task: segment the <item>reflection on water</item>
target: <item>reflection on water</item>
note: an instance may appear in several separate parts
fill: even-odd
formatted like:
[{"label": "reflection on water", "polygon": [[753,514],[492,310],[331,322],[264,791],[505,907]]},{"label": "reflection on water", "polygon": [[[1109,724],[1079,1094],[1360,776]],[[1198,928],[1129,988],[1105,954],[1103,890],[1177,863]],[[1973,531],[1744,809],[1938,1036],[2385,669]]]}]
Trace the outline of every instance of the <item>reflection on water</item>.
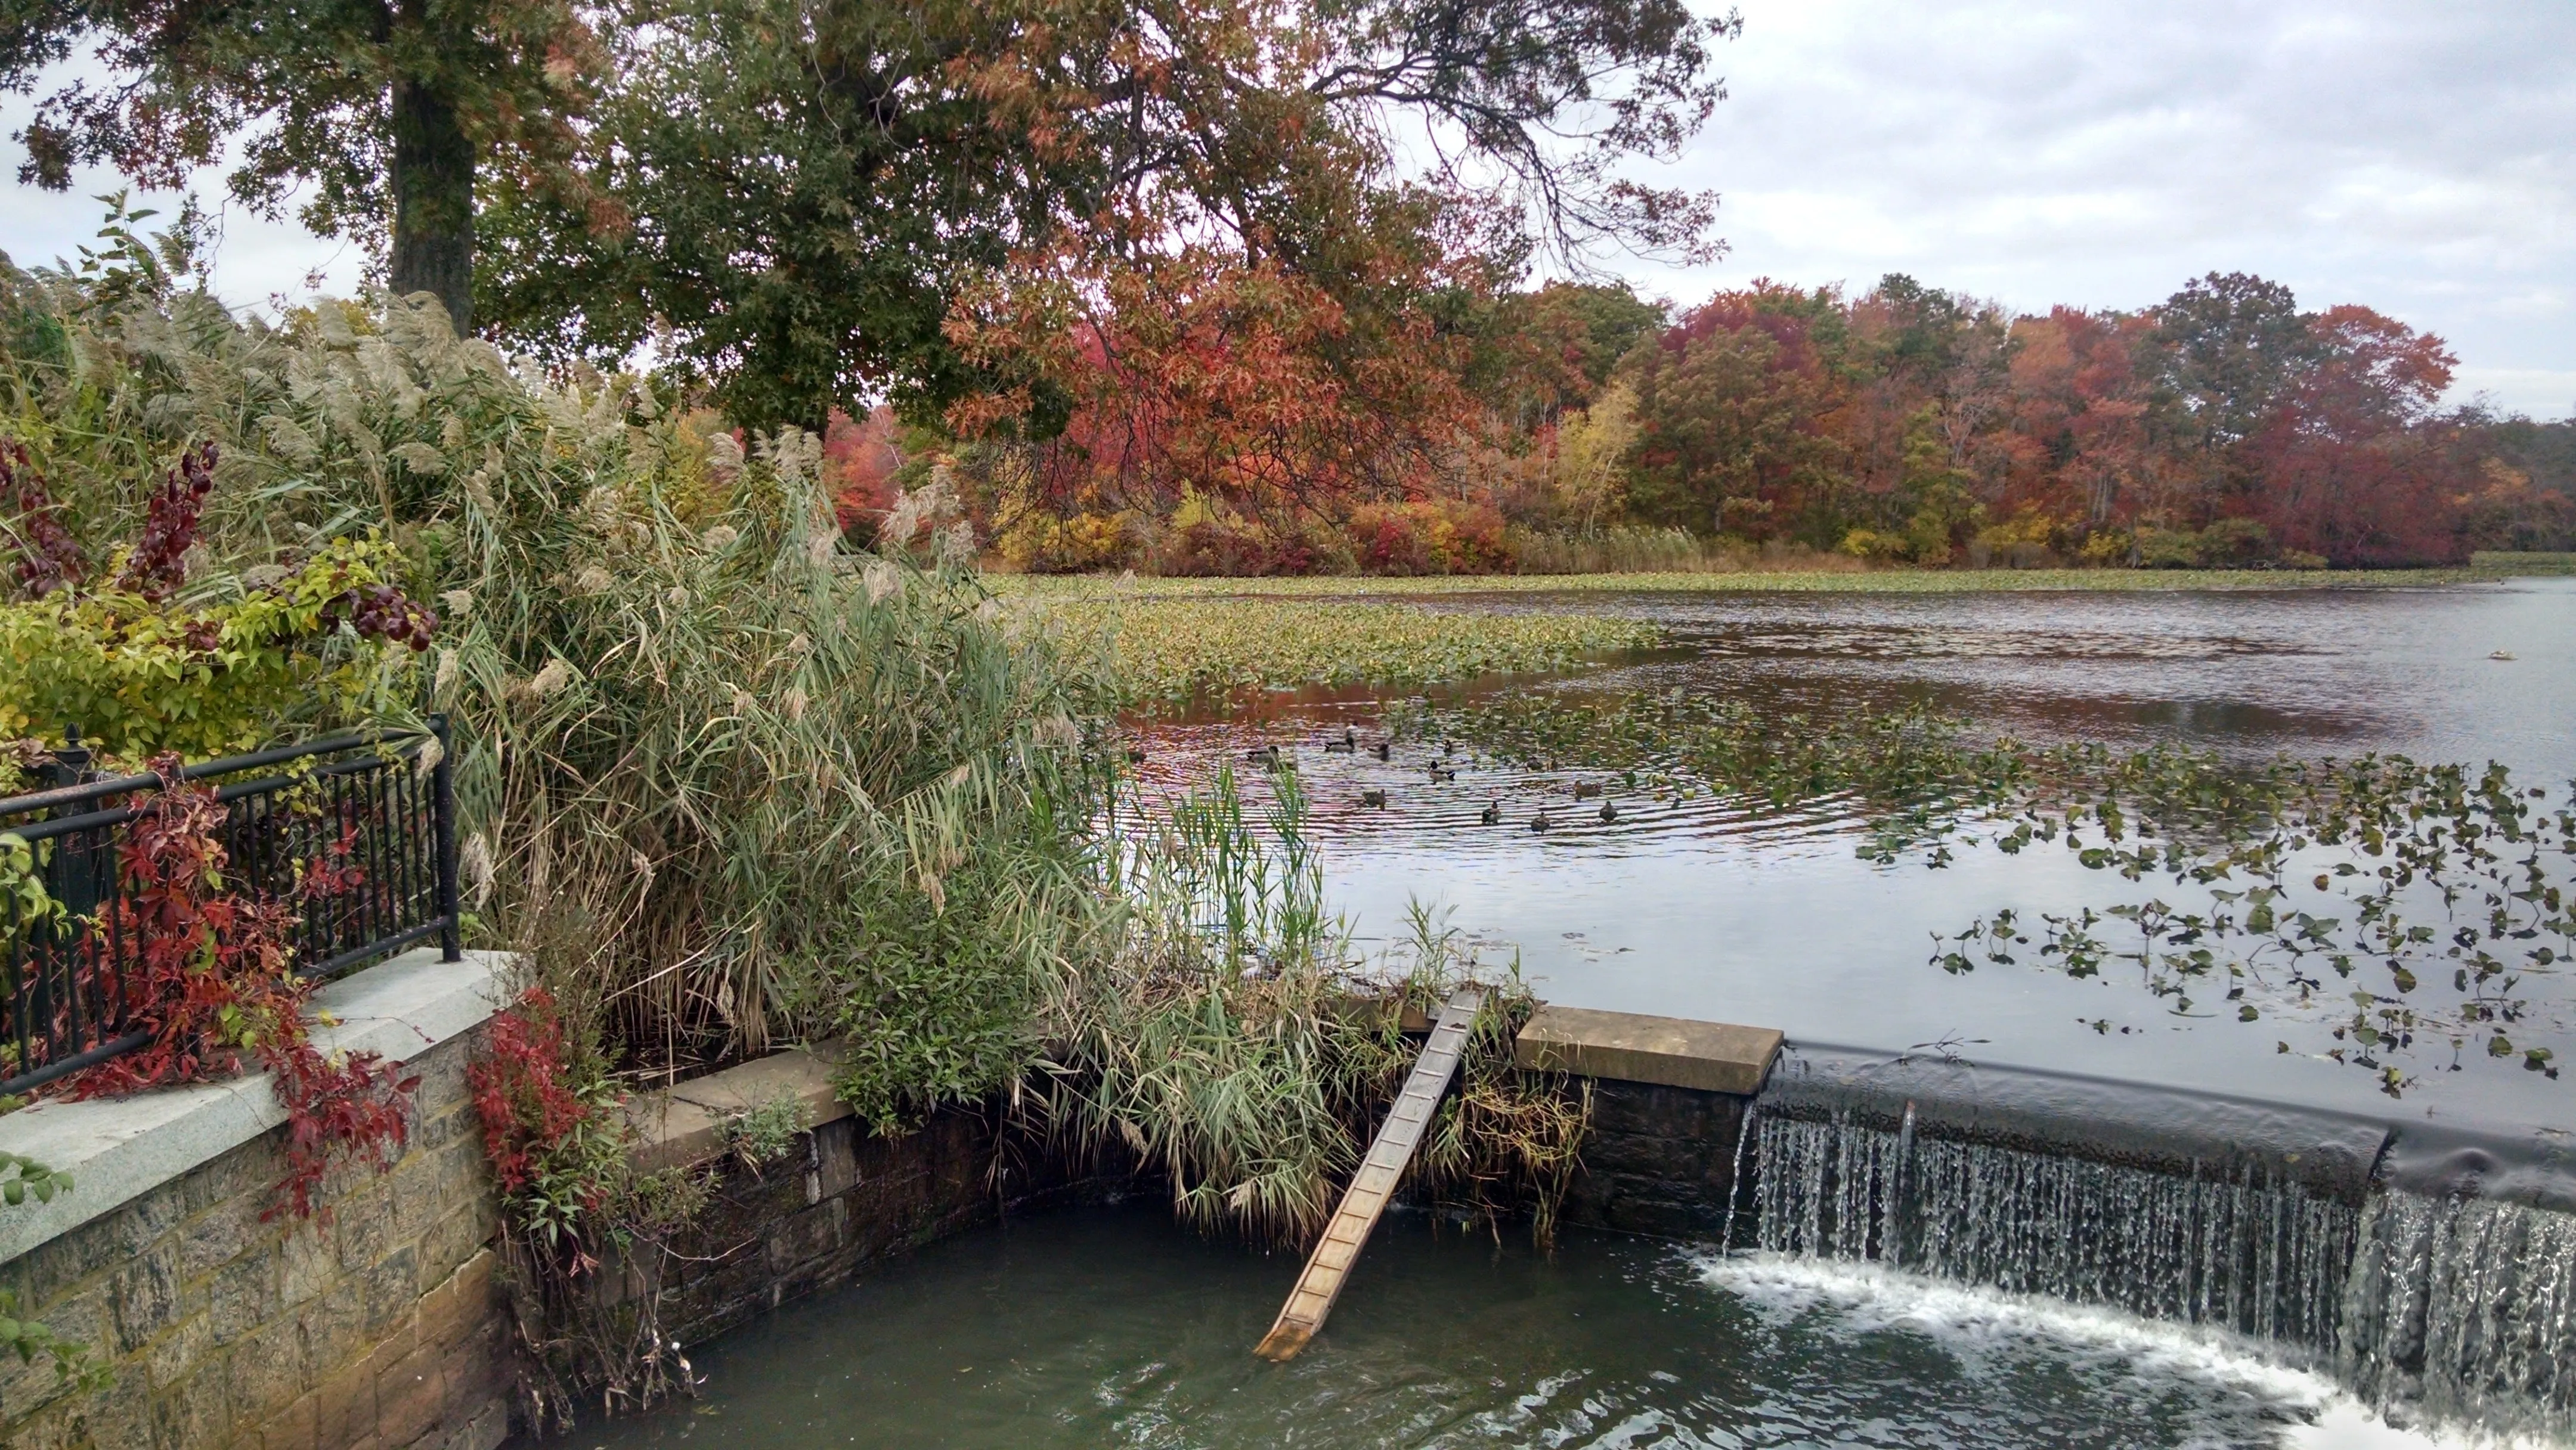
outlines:
[{"label": "reflection on water", "polygon": [[[1333,900],[1366,941],[1398,932],[1409,899],[1436,902],[1494,958],[1516,953],[1543,996],[1574,1005],[1761,1023],[1803,1039],[1896,1051],[1939,1041],[1978,1059],[2207,1088],[2318,1106],[2560,1132],[2576,1122],[2575,1085],[2443,1044],[2419,1044],[2403,1105],[2386,1099],[2374,1074],[2333,1061],[2332,1013],[2268,1014],[2250,1025],[2204,1001],[2181,1011],[2116,970],[2083,982],[2023,964],[1950,977],[1929,965],[1931,940],[2001,907],[2031,913],[2140,900],[2172,888],[2085,870],[2063,851],[1963,851],[1947,869],[1871,866],[1853,854],[1861,834],[1851,803],[1827,799],[1781,815],[1706,796],[1664,799],[1602,771],[1521,772],[1461,756],[1455,781],[1433,779],[1438,742],[1399,745],[1389,760],[1320,750],[1326,731],[1374,723],[1366,703],[1315,704],[1257,721],[1183,723],[1156,730],[1144,771],[1148,789],[1173,790],[1259,740],[1295,745]],[[2576,580],[2537,580],[2474,588],[2334,593],[2131,595],[1440,597],[1435,607],[1618,609],[1662,620],[1686,648],[1522,690],[1689,689],[1817,717],[1872,712],[1919,700],[2030,740],[2181,741],[2246,757],[2398,751],[2428,760],[2505,761],[2526,781],[2568,782],[2576,763]],[[2576,1062],[2576,984],[2544,971],[2522,982],[2539,1013],[2513,1036]]]},{"label": "reflection on water", "polygon": [[1432,1447],[1507,1446],[2254,1447],[2284,1444],[2343,1407],[2320,1378],[2263,1359],[2230,1341],[2127,1318],[1878,1274],[1867,1267],[1766,1260],[1703,1261],[1645,1242],[1570,1235],[1551,1259],[1507,1241],[1434,1234],[1417,1215],[1381,1227],[1324,1335],[1299,1360],[1277,1367],[1250,1355],[1296,1272],[1295,1261],[1202,1242],[1174,1229],[1159,1207],[1049,1214],[936,1246],[859,1286],[788,1307],[701,1356],[711,1387],[703,1404],[574,1434],[571,1443],[610,1450],[702,1444],[732,1447]]}]

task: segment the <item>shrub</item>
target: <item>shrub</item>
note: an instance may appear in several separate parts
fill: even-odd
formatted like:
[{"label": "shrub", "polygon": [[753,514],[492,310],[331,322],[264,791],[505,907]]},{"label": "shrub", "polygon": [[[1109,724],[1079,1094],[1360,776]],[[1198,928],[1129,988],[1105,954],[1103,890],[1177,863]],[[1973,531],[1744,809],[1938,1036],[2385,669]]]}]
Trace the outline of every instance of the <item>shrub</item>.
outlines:
[{"label": "shrub", "polygon": [[1362,573],[1409,576],[1506,572],[1512,564],[1501,513],[1490,504],[1437,498],[1394,504],[1367,504],[1355,509],[1344,528]]},{"label": "shrub", "polygon": [[200,758],[248,748],[296,713],[349,716],[370,692],[382,692],[384,667],[406,657],[380,648],[397,643],[416,653],[427,648],[437,620],[401,593],[395,556],[376,537],[330,539],[311,556],[254,570],[229,596],[192,604],[177,599],[213,477],[214,445],[192,448],[153,493],[138,542],[114,551],[95,582],[86,555],[53,517],[55,508],[22,443],[0,444],[0,483],[20,510],[20,600],[0,605],[0,735],[61,737],[65,727],[79,727],[110,756],[133,764],[167,749]]}]

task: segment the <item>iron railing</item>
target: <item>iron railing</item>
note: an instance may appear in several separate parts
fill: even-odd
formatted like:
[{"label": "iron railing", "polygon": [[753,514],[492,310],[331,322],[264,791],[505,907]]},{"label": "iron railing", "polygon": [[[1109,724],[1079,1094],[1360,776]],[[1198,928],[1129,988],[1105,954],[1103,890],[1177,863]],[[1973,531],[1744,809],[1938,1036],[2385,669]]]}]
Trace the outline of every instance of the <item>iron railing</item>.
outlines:
[{"label": "iron railing", "polygon": [[[324,980],[434,937],[450,962],[461,957],[452,774],[445,720],[432,716],[430,730],[345,734],[185,767],[184,779],[210,784],[225,810],[220,828],[226,889],[290,903],[298,918],[291,941],[299,975]],[[125,985],[141,954],[124,912],[120,849],[141,797],[161,787],[154,775],[98,778],[76,742],[41,766],[52,787],[0,801],[0,831],[29,843],[52,907],[41,920],[26,921],[14,894],[0,893],[0,935],[6,939],[6,976],[0,981],[0,1094],[17,1094],[146,1045],[151,1033],[130,1029]],[[342,889],[326,895],[297,891],[298,872],[326,854],[349,873]],[[420,757],[437,741],[428,769]]]}]

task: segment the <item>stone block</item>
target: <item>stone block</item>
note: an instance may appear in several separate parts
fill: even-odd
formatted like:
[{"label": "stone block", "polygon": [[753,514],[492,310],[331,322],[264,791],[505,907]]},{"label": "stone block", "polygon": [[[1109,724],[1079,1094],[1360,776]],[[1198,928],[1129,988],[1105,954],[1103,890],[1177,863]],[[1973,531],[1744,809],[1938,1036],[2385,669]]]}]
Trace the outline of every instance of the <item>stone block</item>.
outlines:
[{"label": "stone block", "polygon": [[350,1281],[360,1297],[364,1308],[363,1327],[368,1334],[381,1335],[413,1311],[417,1303],[419,1280],[416,1246],[404,1245]]},{"label": "stone block", "polygon": [[487,1248],[473,1257],[419,1300],[418,1331],[422,1341],[445,1349],[461,1342],[494,1320],[499,1308],[493,1284],[499,1256]]},{"label": "stone block", "polygon": [[444,1403],[443,1350],[425,1343],[377,1374],[377,1436],[388,1444],[407,1445],[438,1425]]},{"label": "stone block", "polygon": [[255,1427],[257,1450],[338,1450],[338,1446],[322,1444],[318,1438],[318,1404],[315,1392],[309,1391]]},{"label": "stone block", "polygon": [[[303,1324],[296,1318],[276,1320],[236,1344],[226,1361],[230,1377],[228,1392],[234,1412],[247,1424],[256,1424],[290,1405],[310,1388],[315,1378]],[[209,1373],[223,1368],[219,1365],[207,1367]]]},{"label": "stone block", "polygon": [[488,1199],[460,1203],[428,1231],[418,1246],[417,1265],[425,1293],[478,1255],[488,1253],[498,1229],[498,1206]]},{"label": "stone block", "polygon": [[1526,1069],[1567,1072],[1595,1078],[1650,1083],[1746,1096],[1758,1093],[1783,1036],[1778,1030],[1636,1014],[1550,1006],[1543,1006],[1522,1030],[1515,1044],[1515,1064]]},{"label": "stone block", "polygon": [[377,1424],[376,1376],[366,1365],[351,1365],[328,1377],[311,1392],[317,1446],[325,1450],[341,1450],[374,1436]]},{"label": "stone block", "polygon": [[216,1268],[207,1285],[206,1310],[214,1343],[227,1344],[280,1311],[284,1305],[279,1285],[280,1245],[275,1242],[261,1244]]},{"label": "stone block", "polygon": [[370,1183],[335,1205],[329,1230],[338,1267],[342,1273],[357,1273],[383,1258],[396,1244],[394,1210],[385,1185],[381,1181]]},{"label": "stone block", "polygon": [[331,1232],[316,1222],[290,1223],[279,1241],[277,1254],[279,1302],[281,1308],[292,1309],[313,1299],[344,1278]]},{"label": "stone block", "polygon": [[186,1222],[176,1235],[180,1251],[179,1273],[184,1283],[197,1284],[234,1259],[258,1250],[281,1235],[277,1225],[260,1220],[265,1201],[260,1196],[241,1195],[209,1205]]},{"label": "stone block", "polygon": [[853,1118],[843,1118],[816,1126],[811,1135],[817,1194],[823,1198],[834,1198],[849,1191],[858,1181],[854,1139],[858,1126]]},{"label": "stone block", "polygon": [[181,1306],[178,1248],[171,1242],[156,1243],[130,1258],[109,1280],[109,1306],[117,1353],[121,1356],[136,1351],[179,1320]]},{"label": "stone block", "polygon": [[129,1374],[139,1370],[145,1383],[156,1388],[173,1385],[218,1352],[207,1313],[199,1312],[187,1316],[147,1346],[140,1355],[128,1361],[126,1368]]},{"label": "stone block", "polygon": [[196,1450],[223,1443],[231,1426],[226,1399],[227,1375],[224,1364],[207,1365],[181,1383],[152,1397],[151,1444],[157,1450]]},{"label": "stone block", "polygon": [[506,1400],[497,1400],[485,1405],[461,1423],[445,1427],[415,1443],[406,1450],[496,1450],[508,1440],[509,1408]]},{"label": "stone block", "polygon": [[344,1365],[364,1358],[390,1334],[399,1334],[405,1325],[399,1323],[390,1330],[369,1327],[369,1307],[360,1288],[363,1281],[353,1277],[340,1279],[330,1290],[305,1304],[297,1315],[308,1357],[308,1371],[312,1384],[322,1382]]}]

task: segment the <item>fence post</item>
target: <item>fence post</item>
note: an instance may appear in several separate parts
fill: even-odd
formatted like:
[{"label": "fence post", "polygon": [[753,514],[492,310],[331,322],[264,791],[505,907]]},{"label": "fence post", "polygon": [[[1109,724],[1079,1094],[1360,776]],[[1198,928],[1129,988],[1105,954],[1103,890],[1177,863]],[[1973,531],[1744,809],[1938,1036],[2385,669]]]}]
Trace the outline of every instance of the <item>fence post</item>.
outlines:
[{"label": "fence post", "polygon": [[445,713],[429,714],[427,722],[441,753],[433,771],[433,823],[437,885],[437,908],[443,919],[440,937],[443,961],[454,962],[462,959],[460,903],[458,885],[458,848],[455,825],[452,728]]}]

